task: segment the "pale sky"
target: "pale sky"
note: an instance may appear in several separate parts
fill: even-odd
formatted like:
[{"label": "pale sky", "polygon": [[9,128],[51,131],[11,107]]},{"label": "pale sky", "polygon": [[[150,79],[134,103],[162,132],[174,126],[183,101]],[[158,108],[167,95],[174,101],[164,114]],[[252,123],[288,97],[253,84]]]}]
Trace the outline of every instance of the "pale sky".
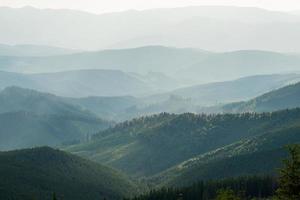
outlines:
[{"label": "pale sky", "polygon": [[39,8],[61,8],[81,10],[97,13],[126,10],[133,9],[141,10],[146,9],[154,8],[177,7],[197,5],[223,5],[246,6],[251,6],[264,8],[272,10],[282,10],[286,11],[293,10],[300,10],[300,0],[0,0],[0,6],[19,7],[27,6],[31,6]]}]

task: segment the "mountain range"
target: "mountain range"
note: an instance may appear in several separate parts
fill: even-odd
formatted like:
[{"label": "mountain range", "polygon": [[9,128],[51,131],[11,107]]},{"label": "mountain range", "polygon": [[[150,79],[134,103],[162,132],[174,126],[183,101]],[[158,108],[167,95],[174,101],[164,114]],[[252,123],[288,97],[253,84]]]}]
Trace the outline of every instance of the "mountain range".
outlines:
[{"label": "mountain range", "polygon": [[247,76],[266,74],[283,73],[290,73],[298,70],[300,59],[299,54],[279,53],[267,51],[249,50],[219,53],[213,52],[209,52],[197,49],[176,48],[160,46],[146,46],[138,48],[124,49],[104,50],[92,52],[83,52],[71,54],[54,56],[28,57],[8,56],[0,56],[0,70],[21,73],[47,73],[79,70],[83,71],[88,70],[102,70],[110,71],[115,70],[124,72],[138,79],[144,79],[157,89],[159,84],[163,89],[168,90],[176,89],[185,85],[191,85],[232,80]]},{"label": "mountain range", "polygon": [[[213,115],[206,115],[184,114],[178,115],[165,113],[148,117],[143,117],[119,124],[112,128],[103,131],[93,136],[92,140],[86,143],[72,146],[67,148],[67,150],[98,162],[107,164],[135,177],[151,177],[156,176],[189,159],[193,160],[193,157],[201,157],[207,154],[207,159],[213,159],[212,153],[227,146],[246,141],[245,145],[238,146],[234,151],[238,156],[247,151],[255,153],[258,148],[267,148],[263,150],[276,150],[289,143],[299,141],[299,135],[297,130],[300,114],[299,109],[259,114],[254,113]],[[254,171],[260,169],[260,164],[252,172],[252,174],[264,172],[263,169],[273,172],[272,170],[281,160],[268,157],[275,163],[271,168],[261,168],[261,171]],[[229,176],[234,176],[234,174],[217,173],[211,170],[211,177],[198,177],[199,179],[203,178],[219,178]],[[257,146],[248,146],[247,141],[252,141],[253,145],[260,141]],[[247,174],[246,172],[234,170],[239,175],[243,175]],[[221,155],[224,159],[233,155],[230,151],[227,156]],[[167,178],[162,178],[161,180],[169,182]],[[175,177],[179,173],[173,173]],[[201,169],[197,168],[200,174]],[[268,144],[264,145],[264,140]],[[183,177],[180,181],[184,182]]]},{"label": "mountain range", "polygon": [[133,95],[137,96],[141,95],[152,94],[156,88],[152,87],[149,82],[147,82],[138,78],[134,75],[117,70],[78,70],[76,71],[69,71],[53,73],[33,74],[24,74],[1,71],[0,74],[0,88],[4,88],[12,86],[16,86],[34,89],[43,92],[47,92],[62,96],[69,97],[105,96],[114,96]]},{"label": "mountain range", "polygon": [[268,92],[278,89],[287,85],[296,83],[300,81],[300,76],[296,73],[291,73],[289,74],[276,74],[260,75],[245,77],[233,80],[220,82],[216,82],[205,84],[195,85],[188,87],[184,87],[165,93],[152,95],[148,99],[154,102],[160,100],[164,99],[168,99],[170,95],[178,96],[184,98],[190,99],[194,104],[203,106],[208,105],[213,105],[232,102],[242,101],[249,100],[256,97]]},{"label": "mountain range", "polygon": [[[188,112],[196,113],[205,112],[209,113],[214,112],[222,112],[220,109],[224,104],[233,102],[249,100],[268,92],[272,91],[290,84],[297,83],[300,79],[300,75],[296,74],[279,74],[252,76],[230,81],[198,85],[191,87],[187,87],[164,93],[139,98],[130,96],[108,97],[95,97],[79,98],[66,99],[72,103],[78,105],[97,114],[100,118],[118,121],[118,122],[147,115],[157,114],[163,112],[174,113],[178,114]],[[282,108],[289,108],[293,105],[288,104],[282,106]],[[205,106],[215,106],[206,108],[208,107]]]},{"label": "mountain range", "polygon": [[[128,48],[149,45],[160,45],[182,47],[191,47],[205,49],[213,51],[228,51],[246,49],[257,49],[284,52],[295,52],[299,51],[297,42],[299,33],[298,26],[300,19],[298,16],[288,12],[271,11],[257,8],[216,6],[200,6],[198,7],[170,8],[171,9],[157,9],[138,11],[133,10],[113,13],[106,13],[98,15],[79,11],[70,10],[36,9],[32,7],[15,8],[1,7],[0,12],[0,22],[3,26],[0,36],[0,43],[9,44],[30,44],[56,46],[74,49],[87,49]],[[20,32],[24,33],[20,36]],[[275,45],[273,41],[277,41]]]},{"label": "mountain range", "polygon": [[229,104],[222,107],[222,111],[225,112],[270,112],[283,109],[290,108],[296,108],[300,106],[300,83],[296,83],[270,92],[253,99],[250,100],[246,102],[241,102]]},{"label": "mountain range", "polygon": [[41,9],[30,7],[13,8],[0,6],[0,199],[15,200],[97,200],[168,200],[213,199],[217,196],[236,195],[244,199],[266,199],[276,194],[280,195],[286,188],[277,193],[276,189],[284,183],[278,179],[279,171],[288,155],[287,146],[293,144],[300,144],[300,33],[300,16],[298,11],[275,11],[252,7],[218,6],[199,6],[123,11],[97,14],[67,9]]},{"label": "mountain range", "polygon": [[62,55],[69,54],[78,53],[79,51],[80,50],[75,50],[62,48],[49,46],[35,45],[10,45],[0,44],[0,56],[14,56],[27,57],[27,56],[31,57],[50,56]]}]

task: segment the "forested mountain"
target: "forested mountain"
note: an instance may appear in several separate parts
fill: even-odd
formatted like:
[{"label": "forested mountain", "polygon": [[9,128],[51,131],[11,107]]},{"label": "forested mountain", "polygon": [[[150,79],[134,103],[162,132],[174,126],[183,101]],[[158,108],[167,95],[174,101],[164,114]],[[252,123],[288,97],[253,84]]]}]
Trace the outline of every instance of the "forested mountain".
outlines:
[{"label": "forested mountain", "polygon": [[[70,151],[97,161],[117,168],[127,173],[137,177],[150,176],[157,174],[198,155],[204,154],[243,140],[250,139],[263,135],[267,132],[285,127],[291,127],[298,123],[300,119],[300,111],[296,109],[289,111],[280,111],[275,113],[253,114],[248,113],[242,114],[206,115],[184,114],[180,115],[170,114],[161,114],[148,117],[143,117],[119,124],[114,127],[99,133],[93,137],[92,141],[87,143],[70,147],[67,149]],[[274,162],[279,161],[273,158]],[[271,140],[270,142],[279,142]],[[283,141],[282,145],[286,144]],[[297,141],[296,139],[291,141]]]},{"label": "forested mountain", "polygon": [[[0,43],[11,44],[38,44],[63,47],[68,48],[85,49],[125,48],[157,44],[155,45],[161,45],[181,47],[190,47],[201,48],[216,51],[222,51],[246,49],[254,49],[269,50],[283,52],[297,52],[299,46],[298,39],[299,31],[296,27],[298,26],[300,20],[298,16],[289,13],[272,11],[257,8],[243,7],[209,6],[161,9],[155,9],[140,11],[133,10],[114,13],[108,13],[97,15],[84,12],[68,10],[57,10],[49,9],[41,10],[30,7],[18,8],[12,8],[2,7],[0,10],[0,22],[3,26],[0,35]],[[273,41],[277,41],[275,45]]]},{"label": "forested mountain", "polygon": [[[228,2],[223,6],[202,6],[205,2],[161,1],[151,2],[140,0],[137,4],[124,0],[118,4],[112,0],[108,2],[92,0],[60,1],[40,1],[0,0],[0,200],[269,200],[274,198],[279,200],[300,200],[300,15],[295,11],[283,11],[291,7],[300,7],[300,3],[252,3],[260,8],[243,6],[246,2]],[[90,13],[82,10],[93,10],[102,14]],[[282,11],[274,11],[281,5]],[[189,6],[175,8],[171,6]],[[155,8],[160,5],[166,8]],[[83,11],[71,10],[77,8]]]},{"label": "forested mountain", "polygon": [[264,199],[266,200],[270,198],[274,195],[278,185],[277,180],[273,177],[264,176],[260,177],[256,176],[251,176],[247,177],[243,177],[223,179],[218,180],[202,181],[198,181],[191,185],[183,187],[177,188],[169,187],[171,188],[159,188],[155,190],[150,190],[152,191],[130,199],[135,200],[153,200],[151,199],[160,200],[178,199],[189,200],[210,200],[214,199],[221,200],[233,199],[235,198],[229,198],[233,196],[232,195],[221,198],[217,198],[220,192],[228,191],[235,196],[240,197],[235,199],[240,200],[240,198],[245,199]]},{"label": "forested mountain", "polygon": [[6,199],[25,200],[40,199],[51,200],[54,192],[58,199],[73,200],[84,200],[109,199],[116,200],[136,194],[139,190],[135,184],[122,174],[116,171],[98,164],[61,151],[45,147],[42,148],[28,149],[16,151],[4,152],[0,152],[0,174],[1,178],[0,187],[0,199]]},{"label": "forested mountain", "polygon": [[49,46],[35,45],[10,45],[0,44],[0,56],[21,56],[19,57],[26,56],[34,57],[37,56],[51,56],[68,54],[77,53],[80,51],[78,50],[74,50],[56,47]]},{"label": "forested mountain", "polygon": [[300,107],[300,83],[296,83],[298,84],[293,84],[270,92],[253,99],[246,102],[240,102],[229,104],[224,106],[220,109],[224,112],[269,112],[278,110],[283,109],[293,108]]},{"label": "forested mountain", "polygon": [[62,98],[50,94],[37,92],[32,90],[14,87],[10,87],[0,92],[0,139],[0,149],[2,150],[47,145],[55,146],[64,143],[70,143],[77,142],[88,139],[88,135],[92,134],[109,127],[113,123],[98,118],[96,115],[79,107],[69,103]]},{"label": "forested mountain", "polygon": [[45,145],[56,146],[64,144],[75,143],[82,141],[88,140],[89,136],[110,126],[110,123],[96,118],[84,118],[76,116],[56,115],[38,115],[33,113],[20,111],[18,112],[13,112],[0,114],[0,150],[8,150],[32,147]]},{"label": "forested mountain", "polygon": [[[281,161],[286,155],[286,151],[283,147],[288,144],[300,143],[299,124],[299,119],[296,120],[289,123],[282,123],[279,128],[277,127],[267,129],[258,136],[247,139],[243,139],[239,141],[221,148],[199,155],[188,160],[167,171],[156,177],[158,181],[162,181],[164,185],[182,185],[187,185],[198,180],[209,179],[214,179],[244,175],[259,174],[269,174],[271,175],[276,174],[277,170],[281,165]],[[288,118],[293,117],[298,118],[293,111],[282,111],[281,113],[282,117],[286,116]],[[276,115],[279,113],[275,113],[272,115]]]}]

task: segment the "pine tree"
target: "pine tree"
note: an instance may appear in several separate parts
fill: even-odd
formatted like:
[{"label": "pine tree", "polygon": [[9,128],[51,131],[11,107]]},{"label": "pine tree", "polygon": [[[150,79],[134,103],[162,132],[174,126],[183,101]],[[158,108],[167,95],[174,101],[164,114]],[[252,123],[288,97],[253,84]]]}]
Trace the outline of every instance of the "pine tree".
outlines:
[{"label": "pine tree", "polygon": [[280,171],[279,183],[279,187],[277,191],[276,192],[276,199],[281,200],[299,200],[300,198],[300,146],[298,145],[292,145],[288,147],[289,153],[290,155],[288,159],[284,160],[284,165],[282,169]]}]

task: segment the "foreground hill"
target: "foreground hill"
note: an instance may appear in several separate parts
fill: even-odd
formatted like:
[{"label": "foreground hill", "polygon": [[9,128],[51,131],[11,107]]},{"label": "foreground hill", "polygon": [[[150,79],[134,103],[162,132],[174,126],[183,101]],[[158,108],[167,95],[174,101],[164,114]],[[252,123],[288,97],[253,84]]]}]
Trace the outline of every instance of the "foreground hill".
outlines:
[{"label": "foreground hill", "polygon": [[[289,125],[283,123],[281,128],[276,128],[267,130],[260,135],[252,138],[244,139],[226,146],[192,158],[164,172],[157,177],[156,181],[161,181],[163,185],[175,186],[186,185],[199,180],[210,179],[214,179],[244,175],[261,174],[268,174],[272,175],[277,173],[277,169],[281,166],[282,160],[286,155],[286,151],[283,147],[288,144],[300,143],[300,135],[299,118],[296,121],[289,124]],[[291,111],[285,111],[284,115],[288,115],[292,114]]]},{"label": "foreground hill", "polygon": [[83,200],[112,199],[121,199],[126,196],[135,195],[138,191],[134,183],[129,180],[122,174],[109,168],[64,152],[45,147],[42,148],[28,149],[24,150],[5,152],[0,152],[0,174],[1,178],[0,187],[0,198],[3,199],[29,200],[34,199],[40,199],[51,200],[54,192],[56,193],[59,199],[72,200]]},{"label": "foreground hill", "polygon": [[250,139],[261,135],[268,131],[275,130],[284,127],[288,127],[300,122],[300,111],[296,109],[289,111],[282,111],[274,113],[254,114],[247,113],[243,114],[207,115],[181,114],[183,115],[167,114],[162,114],[149,117],[144,117],[119,124],[114,127],[99,133],[93,137],[92,141],[84,144],[69,147],[68,150],[99,162],[108,164],[134,176],[152,176],[168,169],[198,155],[207,153],[239,141],[246,139]]},{"label": "foreground hill", "polygon": [[89,134],[92,134],[109,127],[112,123],[101,119],[100,119],[94,114],[79,107],[69,103],[62,98],[46,93],[41,93],[33,90],[11,87],[0,92],[0,139],[0,149],[2,150],[37,146],[44,145],[48,145],[52,146],[59,145],[63,143],[77,142],[87,139]]},{"label": "foreground hill", "polygon": [[265,112],[276,111],[276,110],[292,108],[300,107],[300,83],[296,83],[298,84],[292,84],[288,86],[275,90],[265,94],[253,99],[246,102],[240,102],[226,105],[221,108],[223,112]]}]

